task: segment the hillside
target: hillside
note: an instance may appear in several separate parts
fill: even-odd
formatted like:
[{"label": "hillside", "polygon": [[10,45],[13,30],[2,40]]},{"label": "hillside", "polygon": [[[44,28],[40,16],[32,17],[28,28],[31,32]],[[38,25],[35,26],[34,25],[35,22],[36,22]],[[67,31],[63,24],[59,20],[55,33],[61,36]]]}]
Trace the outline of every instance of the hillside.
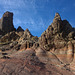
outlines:
[{"label": "hillside", "polygon": [[49,26],[46,30],[46,31],[43,32],[40,37],[34,36],[33,36],[29,30],[30,29],[26,29],[25,32],[20,26],[16,29],[13,24],[13,13],[7,11],[7,12],[4,13],[3,16],[0,21],[0,74],[3,75],[74,75],[75,73],[75,28],[73,28],[67,20],[62,20],[60,15],[58,14],[60,13],[56,13],[52,23]]}]

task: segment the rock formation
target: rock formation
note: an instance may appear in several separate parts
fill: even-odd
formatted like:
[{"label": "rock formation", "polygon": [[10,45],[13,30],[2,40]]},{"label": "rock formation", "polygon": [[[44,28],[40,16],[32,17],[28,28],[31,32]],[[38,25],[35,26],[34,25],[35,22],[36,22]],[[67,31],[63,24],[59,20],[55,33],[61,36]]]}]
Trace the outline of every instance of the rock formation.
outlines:
[{"label": "rock formation", "polygon": [[13,13],[7,11],[7,12],[4,13],[0,21],[0,30],[4,32],[5,33],[7,33],[15,30],[15,29],[13,25]]},{"label": "rock formation", "polygon": [[24,31],[21,27],[20,25],[17,29],[17,33],[18,32]]},{"label": "rock formation", "polygon": [[24,32],[24,33],[20,38],[19,40],[27,40],[32,38],[33,36],[27,28]]},{"label": "rock formation", "polygon": [[59,14],[60,13],[56,13],[52,23],[47,29],[48,30],[44,31],[40,37],[34,36],[33,36],[27,28],[25,31],[19,26],[16,31],[13,25],[13,13],[7,12],[6,11],[0,21],[0,74],[3,75],[16,75],[20,74],[25,75],[74,75],[75,73],[75,28],[72,28],[72,27],[67,20],[62,20]]},{"label": "rock formation", "polygon": [[[61,61],[62,62],[66,63],[70,63],[72,61],[74,53],[74,48],[72,44],[73,44],[72,41],[74,41],[75,39],[75,29],[74,31],[72,27],[67,20],[61,20],[61,18],[59,14],[57,13],[56,12],[54,19],[53,18],[53,23],[50,25],[46,31],[42,33],[41,38],[40,36],[39,41],[40,47],[44,48],[45,50],[53,52]],[[69,43],[70,41],[70,44],[67,43]],[[68,60],[69,59],[71,60]]]},{"label": "rock formation", "polygon": [[23,49],[25,49],[33,47],[33,46],[37,41],[38,43],[38,37],[37,36],[33,36],[30,32],[29,29],[26,29],[21,37],[20,36],[19,42],[21,45],[21,49],[25,48]]},{"label": "rock formation", "polygon": [[21,36],[17,35],[15,31],[8,33],[2,37],[1,36],[0,42],[6,42],[18,40],[17,39]]}]

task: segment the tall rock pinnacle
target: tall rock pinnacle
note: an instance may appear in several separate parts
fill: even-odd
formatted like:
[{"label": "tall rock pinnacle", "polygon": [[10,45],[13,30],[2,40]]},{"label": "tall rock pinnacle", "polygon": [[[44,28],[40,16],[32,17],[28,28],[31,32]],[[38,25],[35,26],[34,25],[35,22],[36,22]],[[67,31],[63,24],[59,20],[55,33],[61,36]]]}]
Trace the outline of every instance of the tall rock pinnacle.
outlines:
[{"label": "tall rock pinnacle", "polygon": [[53,21],[54,22],[58,22],[56,21],[61,20],[61,18],[59,14],[60,13],[56,13],[54,18]]},{"label": "tall rock pinnacle", "polygon": [[13,25],[13,13],[7,11],[7,12],[4,13],[3,16],[0,21],[0,30],[4,32],[5,33],[7,33],[15,30],[14,26]]},{"label": "tall rock pinnacle", "polygon": [[54,30],[53,34],[54,34],[61,31],[62,25],[62,21],[60,16],[59,13],[56,13],[54,19],[53,18],[53,23],[51,24]]},{"label": "tall rock pinnacle", "polygon": [[[72,27],[67,20],[61,20],[61,17],[60,17],[59,13],[56,13],[52,23],[47,29],[46,31],[42,33],[41,37],[39,38],[40,45],[43,45],[43,48],[47,44],[47,45],[50,45],[51,47],[53,46],[54,47],[54,44],[52,42],[53,42],[53,40],[60,38],[59,39],[64,39],[64,38],[67,38],[69,36],[70,37],[73,39],[74,38],[74,33],[75,33],[75,31],[74,32]],[[51,44],[50,43],[52,43],[53,45],[51,46]],[[54,42],[54,43],[56,43]],[[49,48],[51,48],[49,47]],[[47,48],[48,48],[48,47]]]},{"label": "tall rock pinnacle", "polygon": [[57,14],[56,12],[55,17],[57,20],[61,20],[61,18],[58,12]]}]

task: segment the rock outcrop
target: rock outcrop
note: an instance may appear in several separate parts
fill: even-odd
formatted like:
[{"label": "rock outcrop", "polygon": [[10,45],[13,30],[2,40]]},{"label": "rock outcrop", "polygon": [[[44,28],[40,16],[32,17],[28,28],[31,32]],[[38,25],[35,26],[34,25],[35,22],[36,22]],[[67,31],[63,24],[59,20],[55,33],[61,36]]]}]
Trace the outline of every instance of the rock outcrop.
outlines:
[{"label": "rock outcrop", "polygon": [[24,34],[20,37],[19,41],[22,40],[20,41],[24,40],[28,40],[32,38],[33,36],[27,28],[24,32]]},{"label": "rock outcrop", "polygon": [[47,29],[48,30],[44,31],[40,37],[34,36],[33,36],[27,28],[25,31],[19,26],[17,30],[15,32],[15,29],[13,25],[13,13],[7,12],[6,11],[0,21],[0,74],[3,75],[16,75],[20,74],[25,75],[73,75],[73,73],[75,73],[75,55],[75,28],[72,28],[72,27],[67,20],[62,20],[59,14],[60,13],[56,13],[52,23]]},{"label": "rock outcrop", "polygon": [[15,31],[15,29],[13,25],[13,13],[7,11],[7,12],[4,13],[0,21],[0,30],[4,32],[5,34],[12,31]]},{"label": "rock outcrop", "polygon": [[26,29],[23,34],[20,38],[18,42],[21,44],[21,49],[25,48],[23,49],[25,49],[33,47],[33,46],[37,41],[38,43],[38,37],[37,36],[33,36],[30,32],[29,29]]},{"label": "rock outcrop", "polygon": [[9,33],[8,33],[5,35],[1,37],[0,42],[6,42],[17,41],[15,40],[19,39],[20,36],[15,33],[17,32],[14,31]]},{"label": "rock outcrop", "polygon": [[0,74],[2,75],[6,75],[4,74],[9,75],[74,75],[72,72],[64,69],[60,69],[59,67],[55,67],[55,66],[48,64],[50,65],[46,64],[45,64],[39,60],[37,56],[36,56],[34,51],[32,50],[28,50],[24,51],[20,52],[22,51],[20,51],[16,53],[14,53],[14,54],[9,57],[11,58],[4,58],[0,59]]},{"label": "rock outcrop", "polygon": [[20,25],[17,29],[17,32],[21,32],[24,31],[21,27]]},{"label": "rock outcrop", "polygon": [[57,13],[56,12],[54,19],[53,18],[53,23],[50,25],[46,31],[44,31],[39,39],[39,43],[41,48],[43,48],[48,51],[50,51],[56,55],[61,61],[62,62],[67,63],[71,63],[73,59],[74,51],[74,46],[72,45],[75,45],[71,42],[75,40],[75,31],[72,27],[67,20],[61,20],[61,18],[59,14]]}]

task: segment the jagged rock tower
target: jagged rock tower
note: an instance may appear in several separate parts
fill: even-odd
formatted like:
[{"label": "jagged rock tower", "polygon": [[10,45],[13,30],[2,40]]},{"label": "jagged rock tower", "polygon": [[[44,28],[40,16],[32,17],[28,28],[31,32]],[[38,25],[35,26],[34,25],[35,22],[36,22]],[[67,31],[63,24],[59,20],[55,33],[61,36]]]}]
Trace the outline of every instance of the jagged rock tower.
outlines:
[{"label": "jagged rock tower", "polygon": [[52,23],[47,29],[48,30],[44,31],[39,39],[39,43],[41,48],[43,48],[48,51],[50,51],[56,55],[62,62],[68,63],[72,62],[74,54],[75,46],[74,47],[75,43],[75,31],[72,27],[67,20],[61,20],[61,18],[59,14],[57,13],[56,13]]},{"label": "jagged rock tower", "polygon": [[4,32],[5,33],[7,33],[15,30],[14,26],[13,25],[13,13],[7,11],[7,12],[4,13],[3,16],[0,21],[0,30]]}]

